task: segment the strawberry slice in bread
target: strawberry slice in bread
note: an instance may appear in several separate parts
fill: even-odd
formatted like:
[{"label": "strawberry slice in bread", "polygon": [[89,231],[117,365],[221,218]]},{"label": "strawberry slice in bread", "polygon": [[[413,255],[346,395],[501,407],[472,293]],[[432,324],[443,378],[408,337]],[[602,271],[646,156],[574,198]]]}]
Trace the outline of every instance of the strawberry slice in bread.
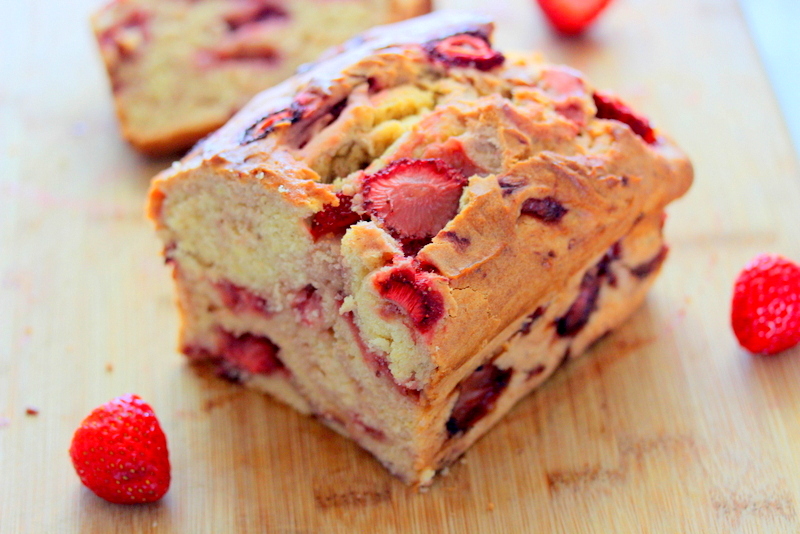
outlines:
[{"label": "strawberry slice in bread", "polygon": [[466,180],[459,171],[448,166],[440,160],[432,159],[417,160],[399,159],[375,173],[364,177],[362,191],[365,210],[397,239],[408,254],[412,255],[429,242],[457,214],[459,202]]},{"label": "strawberry slice in bread", "polygon": [[153,155],[167,154],[190,148],[199,139],[222,125],[255,94],[289,77],[301,64],[314,60],[321,52],[375,25],[402,20],[431,11],[429,0],[113,0],[94,13],[92,24],[108,74],[123,135],[140,151]]},{"label": "strawberry slice in bread", "polygon": [[405,482],[424,485],[484,434],[519,400],[639,307],[667,255],[662,236],[665,205],[684,194],[692,182],[692,165],[670,139],[619,99],[597,91],[576,71],[523,56],[504,55],[490,46],[491,23],[473,15],[443,12],[367,32],[284,83],[257,96],[229,122],[152,182],[149,209],[174,272],[182,322],[179,347],[191,358],[217,367],[220,375],[273,395],[357,442]]}]

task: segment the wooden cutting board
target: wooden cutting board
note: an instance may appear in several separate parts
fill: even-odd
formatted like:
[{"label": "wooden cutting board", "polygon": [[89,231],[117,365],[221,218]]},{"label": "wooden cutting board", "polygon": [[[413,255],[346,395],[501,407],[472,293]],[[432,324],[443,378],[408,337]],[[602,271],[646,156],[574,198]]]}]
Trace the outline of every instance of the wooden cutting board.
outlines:
[{"label": "wooden cutting board", "polygon": [[[369,455],[324,427],[268,399],[192,371],[175,352],[176,321],[170,276],[159,255],[160,246],[142,212],[148,179],[170,161],[140,158],[119,140],[106,82],[86,21],[99,0],[3,2],[0,15],[0,532],[352,533],[683,532],[798,532],[800,521],[800,349],[773,358],[753,357],[739,349],[728,326],[730,290],[737,271],[755,253],[775,250],[800,261],[800,172],[779,112],[735,0],[617,0],[600,24],[583,39],[567,41],[550,34],[529,0],[441,2],[450,6],[482,6],[498,19],[500,46],[541,49],[552,60],[581,68],[598,87],[614,89],[675,137],[694,159],[697,180],[689,195],[672,207],[666,231],[673,251],[645,306],[627,324],[524,401],[426,493],[416,493],[389,476]],[[166,498],[154,505],[123,507],[108,504],[81,487],[66,454],[72,431],[90,409],[124,392],[138,392],[154,406],[168,435],[175,483]]]}]

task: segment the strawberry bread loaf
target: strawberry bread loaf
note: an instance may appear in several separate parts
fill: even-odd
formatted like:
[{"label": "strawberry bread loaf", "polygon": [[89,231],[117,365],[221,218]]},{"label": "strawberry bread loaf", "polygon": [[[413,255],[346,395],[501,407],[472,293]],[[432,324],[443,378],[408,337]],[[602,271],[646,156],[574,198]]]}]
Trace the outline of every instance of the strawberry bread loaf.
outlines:
[{"label": "strawberry bread loaf", "polygon": [[427,13],[430,9],[429,0],[113,0],[93,15],[92,23],[109,77],[123,134],[137,149],[152,155],[167,154],[188,148],[203,136],[221,126],[255,94],[289,77],[299,65],[314,59],[323,51],[370,27]]},{"label": "strawberry bread loaf", "polygon": [[641,303],[668,253],[662,238],[665,206],[688,190],[693,174],[689,161],[670,139],[614,96],[595,90],[577,71],[523,55],[505,55],[490,46],[491,23],[472,15],[444,12],[368,31],[332,52],[304,72],[258,95],[226,125],[153,180],[148,207],[174,274],[182,323],[179,347],[193,360],[210,362],[223,377],[269,393],[359,443],[406,483],[429,484],[436,472],[456,459],[524,396],[605,333],[621,324]]}]

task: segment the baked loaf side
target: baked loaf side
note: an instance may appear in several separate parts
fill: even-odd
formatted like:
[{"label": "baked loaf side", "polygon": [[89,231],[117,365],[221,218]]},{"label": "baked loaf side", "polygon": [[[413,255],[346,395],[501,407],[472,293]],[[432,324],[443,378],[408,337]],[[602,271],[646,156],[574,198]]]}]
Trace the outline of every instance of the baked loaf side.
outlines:
[{"label": "baked loaf side", "polygon": [[148,210],[165,244],[166,261],[173,266],[182,320],[181,350],[193,359],[212,362],[225,377],[268,392],[355,440],[407,483],[428,484],[436,471],[452,462],[520,399],[569,359],[579,356],[592,342],[620,324],[641,303],[668,253],[662,238],[665,206],[687,190],[692,180],[692,166],[671,140],[615,97],[595,90],[578,72],[527,56],[505,56],[490,47],[491,23],[471,15],[446,12],[368,31],[277,87],[259,94],[232,120],[153,181]]},{"label": "baked loaf side", "polygon": [[321,52],[372,26],[400,20],[430,12],[430,0],[211,0],[112,0],[92,17],[92,24],[110,80],[123,135],[140,151],[153,155],[166,154],[189,148],[199,139],[223,124],[256,93],[289,77],[299,65],[315,59]]}]

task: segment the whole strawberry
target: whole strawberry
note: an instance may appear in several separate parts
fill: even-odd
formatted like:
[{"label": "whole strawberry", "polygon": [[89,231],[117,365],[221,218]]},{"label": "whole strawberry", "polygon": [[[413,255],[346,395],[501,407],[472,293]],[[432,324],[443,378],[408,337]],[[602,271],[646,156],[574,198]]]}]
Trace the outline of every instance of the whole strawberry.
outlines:
[{"label": "whole strawberry", "polygon": [[122,504],[144,503],[156,501],[166,493],[170,484],[170,468],[166,438],[151,407],[136,395],[128,394],[117,398],[95,409],[81,424],[74,434],[69,452],[74,466],[83,484],[100,497],[110,502]]},{"label": "whole strawberry", "polygon": [[754,353],[772,355],[792,347],[800,343],[800,266],[778,255],[761,254],[752,259],[745,267],[736,279],[732,304],[731,321],[734,332],[742,347]]},{"label": "whole strawberry", "polygon": [[551,25],[559,32],[566,35],[577,35],[585,31],[608,5],[611,0],[537,0]]}]

